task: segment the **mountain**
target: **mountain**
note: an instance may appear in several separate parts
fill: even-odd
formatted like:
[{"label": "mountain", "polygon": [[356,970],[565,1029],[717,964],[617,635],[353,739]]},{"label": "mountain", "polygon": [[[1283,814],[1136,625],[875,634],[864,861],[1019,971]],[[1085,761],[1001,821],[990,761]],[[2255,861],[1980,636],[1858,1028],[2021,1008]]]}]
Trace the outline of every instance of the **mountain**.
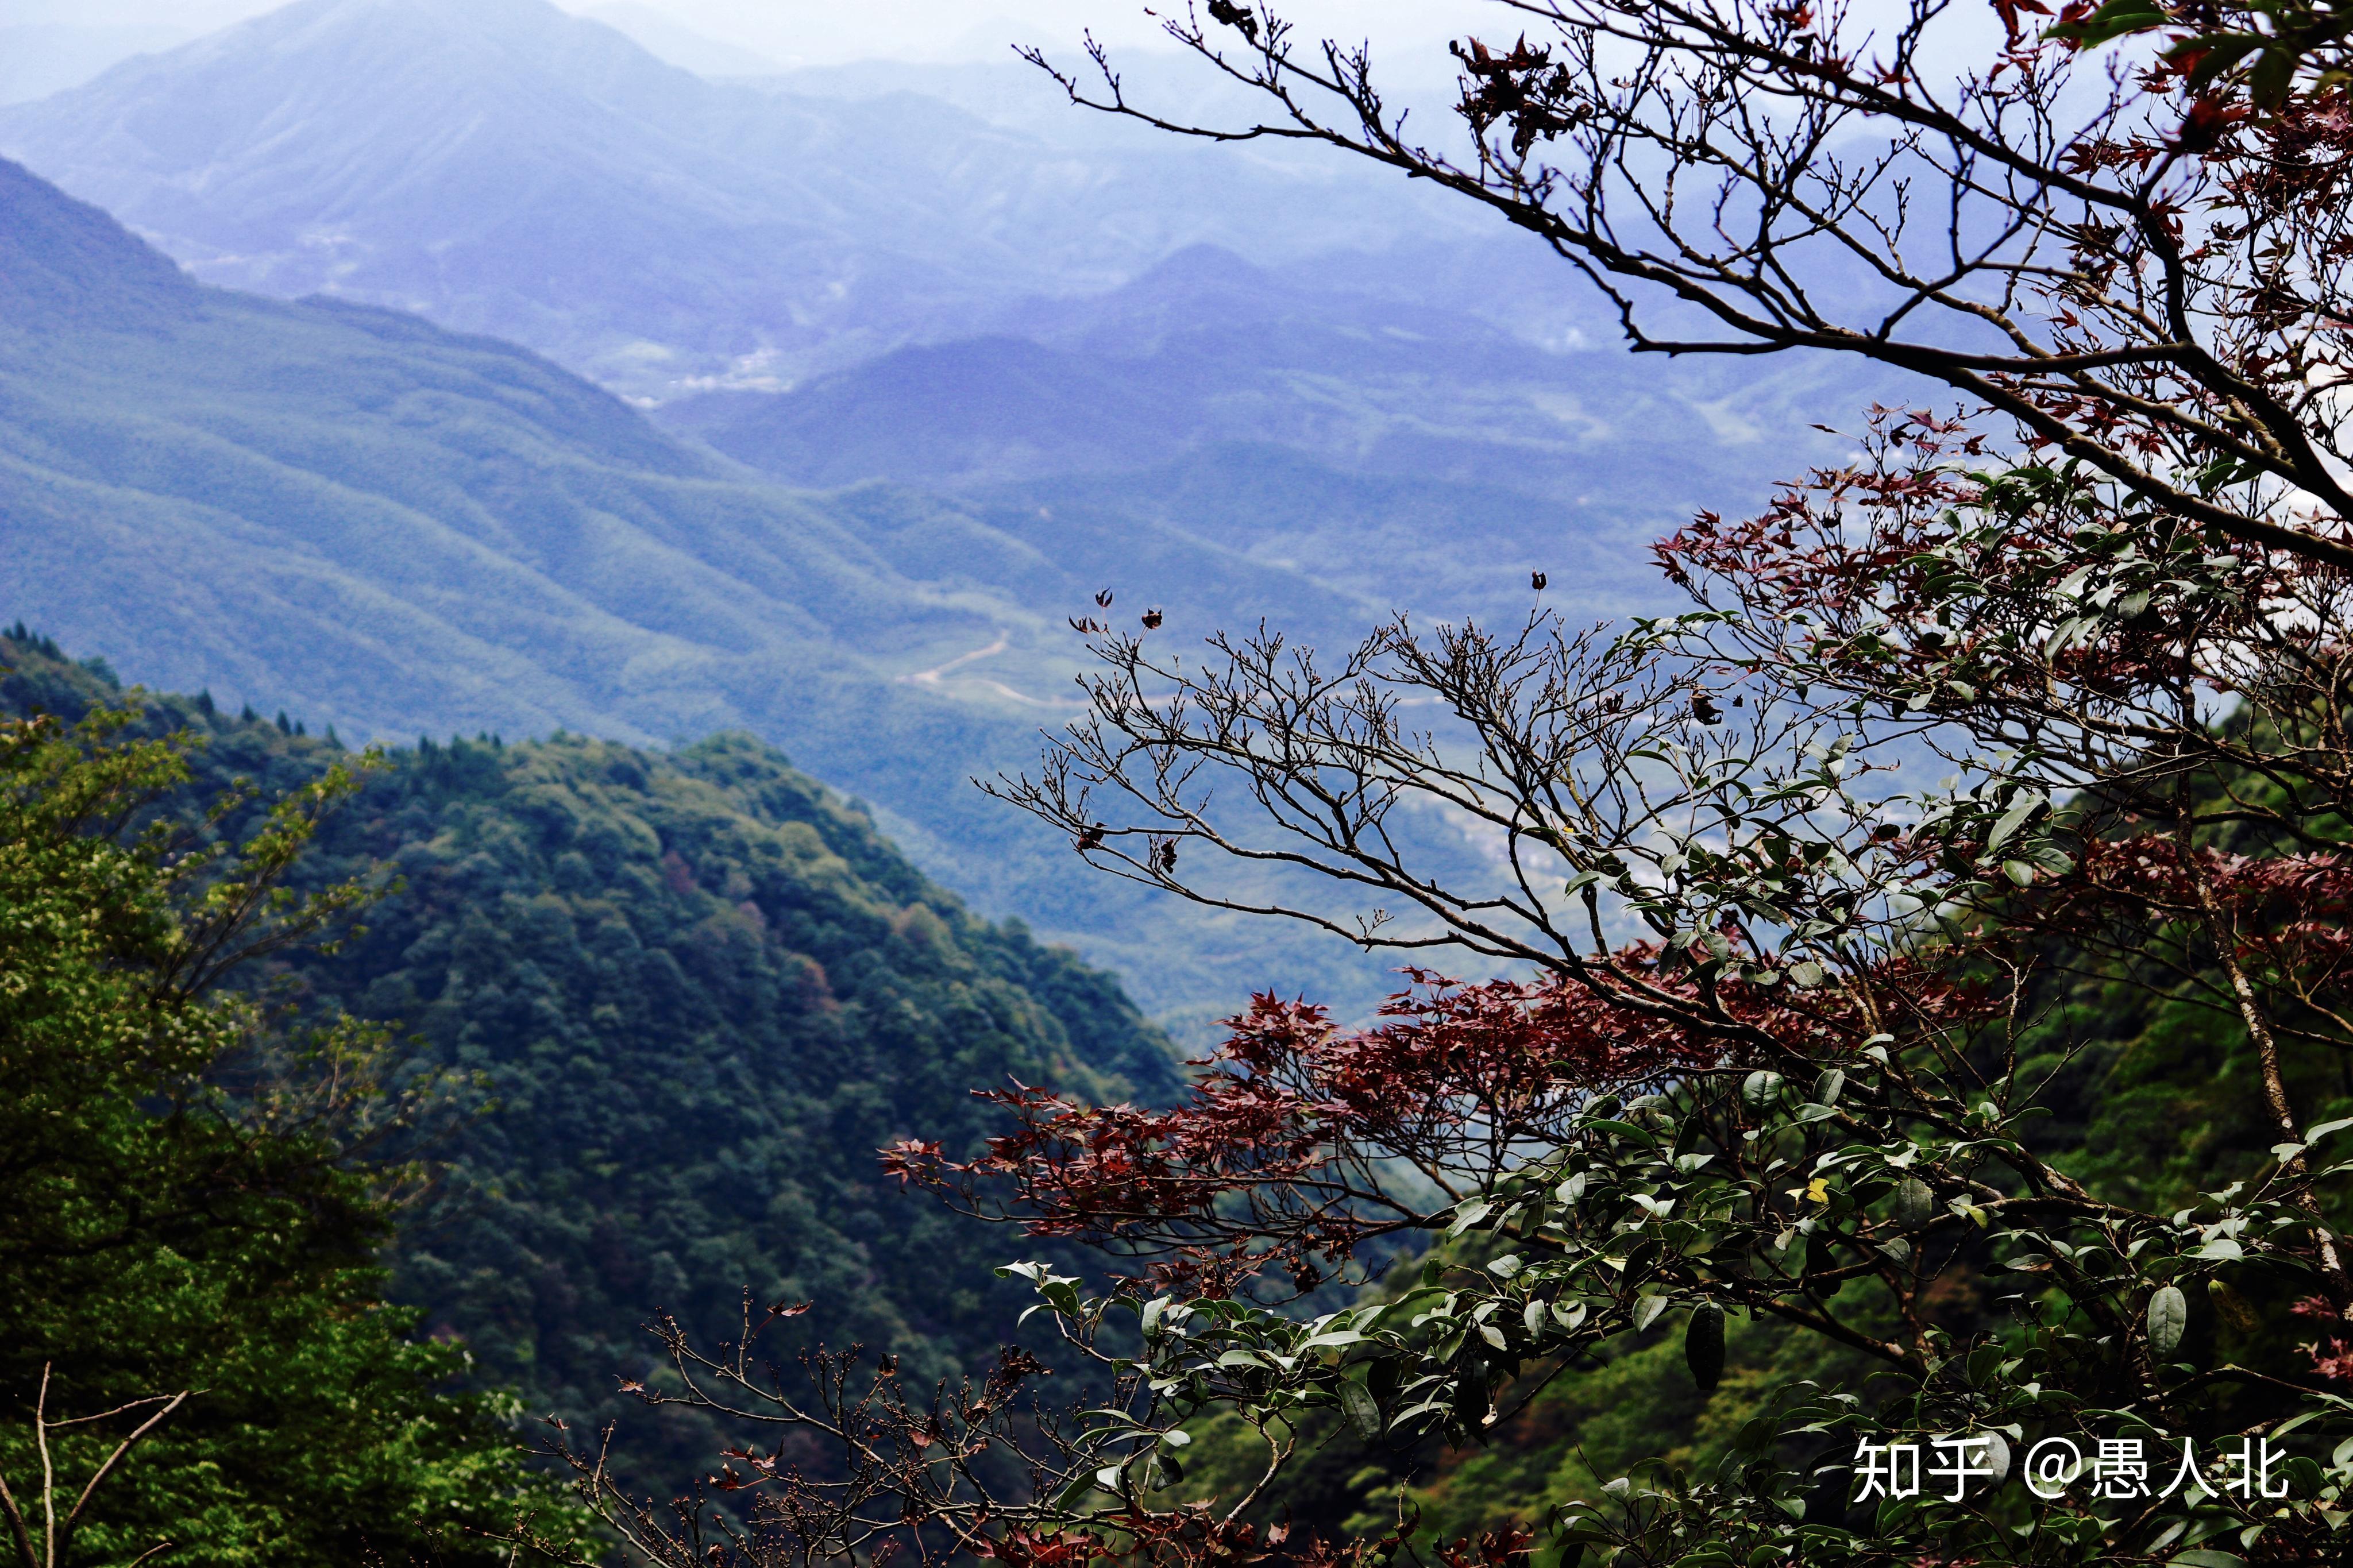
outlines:
[{"label": "mountain", "polygon": [[[845,679],[880,680],[968,647],[993,624],[984,611],[909,580],[825,510],[770,488],[744,484],[664,437],[612,396],[507,345],[445,334],[408,317],[337,303],[286,305],[199,289],[98,212],[62,201],[19,169],[0,165],[0,210],[10,242],[0,263],[1,336],[15,586],[126,633],[149,606],[200,595],[226,570],[245,602],[205,604],[199,615],[245,614],[237,658],[216,674],[243,686],[306,639],[334,635],[349,648],[314,678],[328,714],[373,730],[391,718],[364,694],[396,679],[417,710],[531,730],[586,717],[618,687],[639,687],[648,703],[618,721],[664,732],[696,723],[696,703],[675,688],[698,648],[788,658],[810,688]],[[131,580],[93,581],[87,563],[112,548]],[[397,650],[421,641],[438,645],[430,664],[405,662]]]},{"label": "mountain", "polygon": [[[1855,375],[1801,362],[1637,362],[1614,347],[1615,324],[1540,243],[1490,232],[1485,215],[1311,152],[1203,147],[1071,108],[1025,66],[875,66],[799,71],[765,82],[713,83],[662,63],[617,31],[534,0],[308,0],[38,103],[0,112],[0,143],[143,232],[203,278],[267,292],[371,300],[527,344],[645,404],[670,428],[797,486],[879,481],[933,489],[1132,472],[1147,503],[1162,466],[1221,447],[1280,448],[1339,472],[1516,490],[1542,499],[1500,560],[1640,543],[1697,510],[1743,506],[1795,468],[1843,450],[1809,429],[1871,401]],[[1147,51],[1134,64],[1155,99],[1230,118],[1249,106],[1230,104]],[[1486,548],[1478,531],[1427,542],[1439,554]],[[1393,584],[1356,608],[1386,611]]]},{"label": "mountain", "polygon": [[[1662,367],[1595,347],[1602,324],[1525,250],[1466,249],[1361,179],[1317,164],[1113,140],[1100,154],[992,125],[915,95],[835,96],[703,81],[539,0],[310,0],[0,117],[0,141],[26,142],[209,275],[332,297],[289,303],[162,282],[152,252],[97,267],[88,309],[28,303],[0,328],[0,496],[28,543],[0,564],[0,608],[121,655],[142,679],[297,704],[355,735],[575,728],[641,743],[746,727],[872,806],[927,870],[1120,968],[1155,1015],[1198,1030],[1252,985],[1326,988],[1345,1010],[1378,994],[1378,964],[1144,902],[1075,868],[1063,846],[981,801],[965,782],[1034,760],[1037,728],[1071,719],[1078,648],[1065,624],[1103,588],[1164,611],[1174,637],[1271,622],[1328,647],[1398,608],[1429,618],[1525,616],[1532,571],[1552,577],[1550,605],[1587,620],[1662,603],[1641,545],[1696,509],[1746,506],[1790,468],[1839,449],[1802,427],[1861,401],[1814,366]],[[388,298],[535,344],[639,398],[717,380],[733,389],[662,405],[668,432],[535,355],[356,302]],[[117,284],[172,324],[136,333],[101,299]],[[30,181],[12,176],[0,225],[37,225]],[[84,289],[65,262],[25,288]]]},{"label": "mountain", "polygon": [[109,647],[136,679],[299,710],[356,738],[490,731],[520,736],[568,728],[641,744],[748,728],[873,807],[923,863],[980,901],[1122,967],[1154,1010],[1214,1016],[1254,985],[1345,983],[1365,997],[1371,970],[1314,942],[1292,946],[1139,897],[1078,868],[1060,841],[978,795],[965,780],[1034,761],[1039,726],[1069,717],[1078,641],[1060,622],[1106,582],[1164,604],[1189,634],[1273,615],[1353,627],[1365,608],[1350,596],[1175,528],[1042,539],[994,527],[974,503],[872,486],[827,497],[791,491],[664,435],[618,399],[519,349],[341,301],[279,302],[197,286],[108,218],[9,164],[0,167],[0,605],[80,645]]},{"label": "mountain", "polygon": [[651,410],[654,422],[788,483],[832,487],[881,480],[951,494],[997,531],[1113,580],[1141,539],[1180,539],[1238,555],[1254,570],[1303,575],[1356,612],[1335,618],[1309,599],[1285,600],[1284,622],[1326,637],[1401,608],[1429,618],[1515,619],[1526,613],[1531,572],[1553,580],[1547,605],[1580,621],[1667,609],[1675,602],[1644,547],[1699,511],[1747,506],[1800,466],[1841,460],[1845,445],[1806,426],[1804,413],[1868,403],[1852,373],[1828,361],[1662,366],[1609,347],[1542,347],[1465,310],[1417,302],[1377,276],[1313,280],[1205,247],[1184,250],[1116,291],[1006,307],[987,336],[907,347],[780,393],[709,392]]},{"label": "mountain", "polygon": [[[1105,1099],[1172,1097],[1176,1059],[1111,977],[1015,926],[987,923],[910,864],[856,808],[740,733],[664,753],[572,735],[517,745],[464,742],[397,750],[324,828],[302,869],[308,885],[388,868],[403,882],[338,952],[292,957],[262,978],[293,1006],[325,1016],[345,1008],[409,1037],[401,1081],[427,1071],[482,1082],[487,1098],[428,1152],[448,1169],[438,1195],[413,1219],[395,1254],[396,1298],[423,1309],[428,1332],[463,1337],[483,1376],[578,1423],[621,1415],[624,1446],[665,1486],[710,1466],[717,1444],[618,1405],[616,1374],[645,1375],[651,1345],[639,1325],[668,1310],[708,1341],[730,1329],[745,1287],[764,1302],[812,1300],[801,1341],[889,1346],[922,1380],[984,1368],[1027,1298],[990,1271],[1026,1245],[884,1182],[875,1151],[916,1134],[972,1150],[997,1123],[966,1091],[1017,1077]],[[342,748],[201,699],[152,697],[142,733],[196,736],[191,810],[239,777],[274,794],[314,779]],[[36,641],[0,636],[0,714],[37,709],[72,717],[121,695]]]},{"label": "mountain", "polygon": [[1543,347],[1462,309],[1412,299],[1372,278],[1343,280],[1255,267],[1232,253],[1198,246],[1178,253],[1118,289],[1092,296],[1019,302],[996,313],[987,335],[907,347],[778,393],[715,390],[662,405],[656,421],[793,483],[836,486],[871,479],[954,488],[996,481],[1152,468],[1209,447],[1243,443],[1281,447],[1332,468],[1422,483],[1457,481],[1571,500],[1656,530],[1775,480],[1794,458],[1834,453],[1794,413],[1856,393],[1828,362],[1662,367],[1609,347]]},{"label": "mountain", "polygon": [[[617,30],[537,0],[304,0],[166,53],[128,60],[71,91],[0,110],[0,151],[118,216],[207,281],[289,298],[318,293],[415,311],[459,330],[497,332],[634,395],[661,396],[718,378],[788,380],[925,336],[955,335],[977,310],[1016,298],[1111,287],[1187,243],[1220,243],[1262,258],[1380,247],[1429,223],[1416,197],[1333,159],[1226,156],[1171,142],[1087,150],[986,122],[939,100],[900,89],[848,99],[710,81],[662,62]],[[1290,212],[1280,227],[1252,215]]]}]

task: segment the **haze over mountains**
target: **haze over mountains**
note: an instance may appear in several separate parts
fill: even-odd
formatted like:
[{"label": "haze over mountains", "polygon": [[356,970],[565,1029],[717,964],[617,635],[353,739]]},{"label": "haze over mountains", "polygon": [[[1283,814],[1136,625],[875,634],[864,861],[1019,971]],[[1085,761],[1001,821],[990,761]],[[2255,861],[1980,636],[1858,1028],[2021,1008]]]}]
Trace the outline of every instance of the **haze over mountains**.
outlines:
[{"label": "haze over mountains", "polygon": [[[1546,349],[1469,311],[1386,289],[1365,258],[1336,258],[1313,270],[1261,268],[1206,245],[1179,252],[1118,289],[1088,297],[1024,300],[990,313],[980,334],[946,342],[916,344],[775,394],[719,389],[660,406],[658,421],[695,434],[726,454],[797,483],[835,486],[876,478],[932,485],[1148,468],[1206,447],[1245,442],[1280,447],[1352,471],[1504,486],[1648,523],[1678,521],[1712,492],[1748,483],[1768,449],[1761,435],[1809,385],[1809,366],[1792,363],[1778,375],[1707,364],[1662,368],[1620,353]],[[1778,458],[1805,445],[1781,439],[1768,448]],[[1592,533],[1566,513],[1555,520],[1574,533]]]},{"label": "haze over mountains", "polygon": [[1103,534],[1077,518],[1041,545],[953,500],[871,487],[832,497],[783,490],[668,438],[617,399],[511,345],[452,335],[409,317],[330,301],[279,302],[198,287],[101,214],[0,163],[0,509],[10,548],[0,555],[0,604],[117,659],[130,677],[292,710],[355,741],[372,734],[577,730],[658,742],[741,726],[779,741],[822,777],[881,806],[895,837],[989,909],[1027,910],[1042,931],[1128,961],[1156,1007],[1197,1001],[1213,983],[1222,940],[1070,868],[1065,847],[968,788],[965,778],[1033,759],[1037,725],[1067,717],[1076,638],[1032,605],[1078,604],[1114,563],[1153,574],[1172,617],[1198,629],[1282,611],[1328,626],[1357,615],[1345,595],[1171,528]]},{"label": "haze over mountains", "polygon": [[[573,17],[543,0],[302,0],[184,47],[127,60],[74,90],[0,110],[0,152],[115,215],[206,281],[289,298],[323,291],[521,342],[624,394],[663,400],[715,384],[771,391],[901,346],[1053,324],[1058,302],[1128,285],[1184,249],[1212,245],[1288,278],[1287,294],[1335,300],[1350,319],[1386,310],[1464,318],[1546,349],[1615,337],[1605,313],[1539,247],[1476,209],[1320,149],[1201,146],[1071,107],[1040,74],[1021,64],[835,67],[761,80],[698,78],[593,18],[604,15],[708,68],[758,62],[626,3]],[[1159,102],[1237,113],[1200,77],[1148,54],[1128,62]]]},{"label": "haze over mountains", "polygon": [[1022,294],[1109,287],[1187,243],[1218,242],[1271,260],[1391,242],[1428,203],[1406,201],[1366,174],[1326,161],[1211,158],[1175,143],[1093,154],[990,125],[935,100],[904,94],[823,99],[704,79],[661,62],[617,32],[537,0],[306,0],[174,50],[132,59],[58,98],[0,110],[0,150],[122,218],[207,281],[290,297],[324,290],[513,338],[617,386],[654,395],[700,375],[789,376],[954,325],[975,307]]},{"label": "haze over mountains", "polygon": [[704,77],[723,79],[780,75],[787,68],[753,47],[702,33],[660,9],[639,0],[616,0],[612,3],[591,6],[584,14],[592,20],[619,31],[663,61]]},{"label": "haze over mountains", "polygon": [[1064,623],[1108,585],[1187,638],[1265,620],[1331,647],[1396,608],[1430,619],[1525,615],[1530,571],[1550,574],[1549,604],[1579,620],[1667,603],[1640,546],[1702,506],[1729,510],[1834,444],[1805,429],[1862,401],[1853,385],[1801,363],[1667,365],[1619,353],[1560,269],[1366,170],[1169,143],[1075,111],[1031,110],[1018,68],[848,68],[761,83],[705,80],[543,0],[305,0],[0,113],[0,149],[121,219],[213,289],[28,174],[0,169],[0,510],[10,531],[0,610],[117,658],[132,679],[283,706],[361,735],[571,728],[645,742],[750,727],[832,784],[867,798],[933,875],[1124,970],[1155,1011],[1213,1006],[1286,972],[1355,986],[1368,972],[1107,889],[964,782],[1034,758],[1037,728],[1067,720],[1078,647]]}]

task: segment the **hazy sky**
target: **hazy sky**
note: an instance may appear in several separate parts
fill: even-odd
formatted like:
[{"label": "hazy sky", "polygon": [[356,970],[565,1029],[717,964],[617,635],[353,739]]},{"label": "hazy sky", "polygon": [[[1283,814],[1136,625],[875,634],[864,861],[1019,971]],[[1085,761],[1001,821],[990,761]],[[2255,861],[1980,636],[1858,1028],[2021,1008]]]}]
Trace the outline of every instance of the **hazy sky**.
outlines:
[{"label": "hazy sky", "polygon": [[[1017,39],[1068,47],[1090,26],[1104,39],[1133,45],[1152,39],[1157,26],[1141,0],[630,0],[713,37],[751,47],[784,63],[828,63],[859,58],[948,59],[997,57]],[[1403,45],[1429,45],[1462,29],[1464,19],[1493,10],[1473,0],[1297,0],[1288,12],[1303,26]],[[0,22],[155,26],[196,31],[276,8],[283,0],[0,0]],[[610,0],[556,0],[572,11],[593,11]],[[1157,9],[1170,13],[1185,0],[1160,0]]]},{"label": "hazy sky", "polygon": [[[853,0],[849,4],[807,4],[801,0],[642,0],[701,31],[755,45],[772,55],[797,55],[805,59],[871,58],[930,58],[996,55],[1015,40],[1073,44],[1088,26],[1106,39],[1134,44],[1158,37],[1157,25],[1140,0]],[[1360,36],[1437,38],[1447,31],[1438,18],[1480,9],[1461,0],[1309,0],[1294,9],[1301,26],[1338,26]],[[595,0],[564,0],[569,9],[593,9]],[[1184,0],[1162,0],[1155,8],[1168,14]]]}]

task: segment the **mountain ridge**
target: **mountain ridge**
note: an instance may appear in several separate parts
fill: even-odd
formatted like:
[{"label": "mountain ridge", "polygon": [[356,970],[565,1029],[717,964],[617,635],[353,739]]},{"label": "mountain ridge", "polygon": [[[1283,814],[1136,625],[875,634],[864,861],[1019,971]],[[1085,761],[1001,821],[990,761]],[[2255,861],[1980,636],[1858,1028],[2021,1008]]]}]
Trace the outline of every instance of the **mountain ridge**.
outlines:
[{"label": "mountain ridge", "polygon": [[[1418,203],[1335,161],[1216,160],[1177,146],[1093,153],[993,125],[936,100],[904,91],[827,99],[708,80],[663,62],[612,28],[535,0],[301,0],[168,52],[123,61],[93,80],[39,102],[0,109],[0,151],[113,212],[208,281],[291,298],[323,291],[417,312],[455,329],[495,331],[639,396],[762,365],[804,374],[967,321],[996,300],[1108,287],[1197,238],[1293,255],[1401,233]],[[1283,237],[1241,219],[1311,189],[1332,216]]]},{"label": "mountain ridge", "polygon": [[1825,361],[1683,367],[1672,377],[1613,347],[1545,347],[1469,313],[1388,293],[1324,288],[1205,245],[1178,252],[1113,291],[1006,305],[974,336],[921,342],[774,391],[713,390],[651,409],[654,422],[792,484],[834,487],[871,479],[950,489],[1156,469],[1208,448],[1241,444],[1285,448],[1343,473],[1518,489],[1536,510],[1568,502],[1613,534],[1641,543],[1702,509],[1724,509],[1786,477],[1791,462],[1836,460],[1844,445],[1810,428],[1767,443],[1761,433],[1788,427],[1797,405],[1860,395],[1852,378]]},{"label": "mountain ridge", "polygon": [[[38,255],[75,269],[80,306],[0,321],[0,605],[80,646],[107,647],[135,679],[304,710],[351,737],[575,730],[653,745],[748,728],[874,807],[924,866],[994,912],[1025,912],[1041,931],[1121,966],[1155,1012],[1220,1013],[1250,985],[1365,965],[1225,931],[1081,870],[1055,836],[983,797],[965,781],[1032,763],[1038,728],[1078,710],[1062,693],[1082,651],[1060,618],[1102,586],[1069,556],[994,525],[966,503],[880,486],[821,496],[783,489],[668,438],[617,397],[521,349],[347,301],[275,301],[186,283],[128,233],[31,176],[0,171],[0,231],[68,236]],[[1120,561],[1124,590],[1157,596],[1197,629],[1289,608],[1335,624],[1358,616],[1356,601],[1177,530],[1110,519],[1085,559]],[[10,289],[47,289],[32,247],[9,246]],[[132,306],[160,289],[169,310],[144,320]]]}]

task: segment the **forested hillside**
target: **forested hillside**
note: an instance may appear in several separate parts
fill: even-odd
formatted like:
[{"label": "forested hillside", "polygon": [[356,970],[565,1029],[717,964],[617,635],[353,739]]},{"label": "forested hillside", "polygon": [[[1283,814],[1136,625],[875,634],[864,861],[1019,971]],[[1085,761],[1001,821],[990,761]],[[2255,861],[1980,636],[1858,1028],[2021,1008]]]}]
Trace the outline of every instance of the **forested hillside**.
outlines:
[{"label": "forested hillside", "polygon": [[[813,97],[702,82],[536,0],[482,6],[317,0],[0,115],[0,138],[216,280],[390,304],[543,348],[632,395],[744,388],[654,411],[681,439],[531,353],[366,307],[220,293],[172,279],[152,250],[20,171],[0,171],[15,291],[0,317],[0,502],[20,543],[0,564],[0,604],[163,688],[202,685],[367,736],[572,728],[641,743],[744,727],[866,802],[916,861],[993,912],[1017,911],[1122,973],[1145,1006],[1198,1043],[1240,986],[1313,984],[1351,1009],[1375,1005],[1384,967],[1306,933],[1267,934],[1079,873],[1063,841],[979,800],[966,783],[1030,763],[1038,734],[1075,716],[1072,619],[1111,588],[1121,616],[1157,608],[1171,641],[1266,623],[1329,655],[1394,608],[1433,621],[1522,616],[1540,572],[1552,606],[1582,620],[1658,604],[1633,545],[1783,469],[1789,430],[1823,401],[1812,371],[1662,374],[1598,344],[1517,263],[1414,229],[1391,195],[1366,208],[1313,172],[1124,139],[1092,152],[1068,132],[1050,142],[874,83]],[[1237,217],[1253,193],[1330,222],[1281,237]],[[913,337],[923,343],[797,386],[800,348],[853,361]],[[43,238],[63,226],[79,237],[66,264]],[[822,498],[782,486],[857,484]]]},{"label": "forested hillside", "polygon": [[[311,886],[382,868],[399,882],[341,952],[275,966],[305,1014],[347,1009],[413,1037],[409,1067],[480,1076],[476,1102],[448,1141],[426,1152],[448,1166],[438,1194],[410,1219],[395,1250],[396,1296],[423,1309],[429,1332],[462,1336],[484,1380],[577,1419],[612,1411],[617,1374],[643,1374],[651,1347],[638,1325],[663,1310],[709,1333],[724,1330],[745,1287],[765,1302],[811,1300],[806,1339],[887,1344],[926,1377],[972,1366],[1008,1333],[1020,1296],[990,1274],[1010,1239],[970,1227],[880,1178],[876,1150],[914,1132],[971,1146],[991,1123],[968,1090],[1008,1080],[1064,1083],[1093,1098],[1166,1097],[1176,1059],[1112,979],[1009,924],[986,923],[908,864],[863,816],[747,736],[721,736],[670,754],[562,735],[520,745],[486,738],[396,751],[324,829],[301,876]],[[240,776],[271,792],[305,783],[343,751],[336,742],[185,697],[150,698],[147,730],[193,731],[199,795]],[[121,700],[106,678],[31,641],[0,641],[0,709],[79,714],[91,700]],[[663,1455],[666,1479],[712,1458],[703,1436],[633,1415],[621,1452]]]},{"label": "forested hillside", "polygon": [[1068,719],[1075,640],[1063,619],[1109,582],[1192,635],[1278,613],[1312,626],[1353,626],[1362,612],[1348,594],[1183,527],[1112,515],[1040,540],[956,501],[871,487],[831,497],[787,490],[668,437],[618,399],[525,352],[384,311],[316,301],[287,304],[198,287],[107,216],[0,163],[0,500],[10,548],[0,554],[0,604],[81,646],[105,648],[133,678],[294,708],[355,738],[432,731],[543,733],[561,726],[645,743],[742,727],[787,748],[822,778],[874,804],[897,841],[987,909],[1029,910],[1042,929],[1124,969],[1151,1008],[1208,1015],[1230,1001],[1227,960],[1285,952],[1304,972],[1362,975],[1324,943],[1277,944],[1074,874],[1064,841],[983,800],[965,781],[1033,760],[1037,729]]}]

